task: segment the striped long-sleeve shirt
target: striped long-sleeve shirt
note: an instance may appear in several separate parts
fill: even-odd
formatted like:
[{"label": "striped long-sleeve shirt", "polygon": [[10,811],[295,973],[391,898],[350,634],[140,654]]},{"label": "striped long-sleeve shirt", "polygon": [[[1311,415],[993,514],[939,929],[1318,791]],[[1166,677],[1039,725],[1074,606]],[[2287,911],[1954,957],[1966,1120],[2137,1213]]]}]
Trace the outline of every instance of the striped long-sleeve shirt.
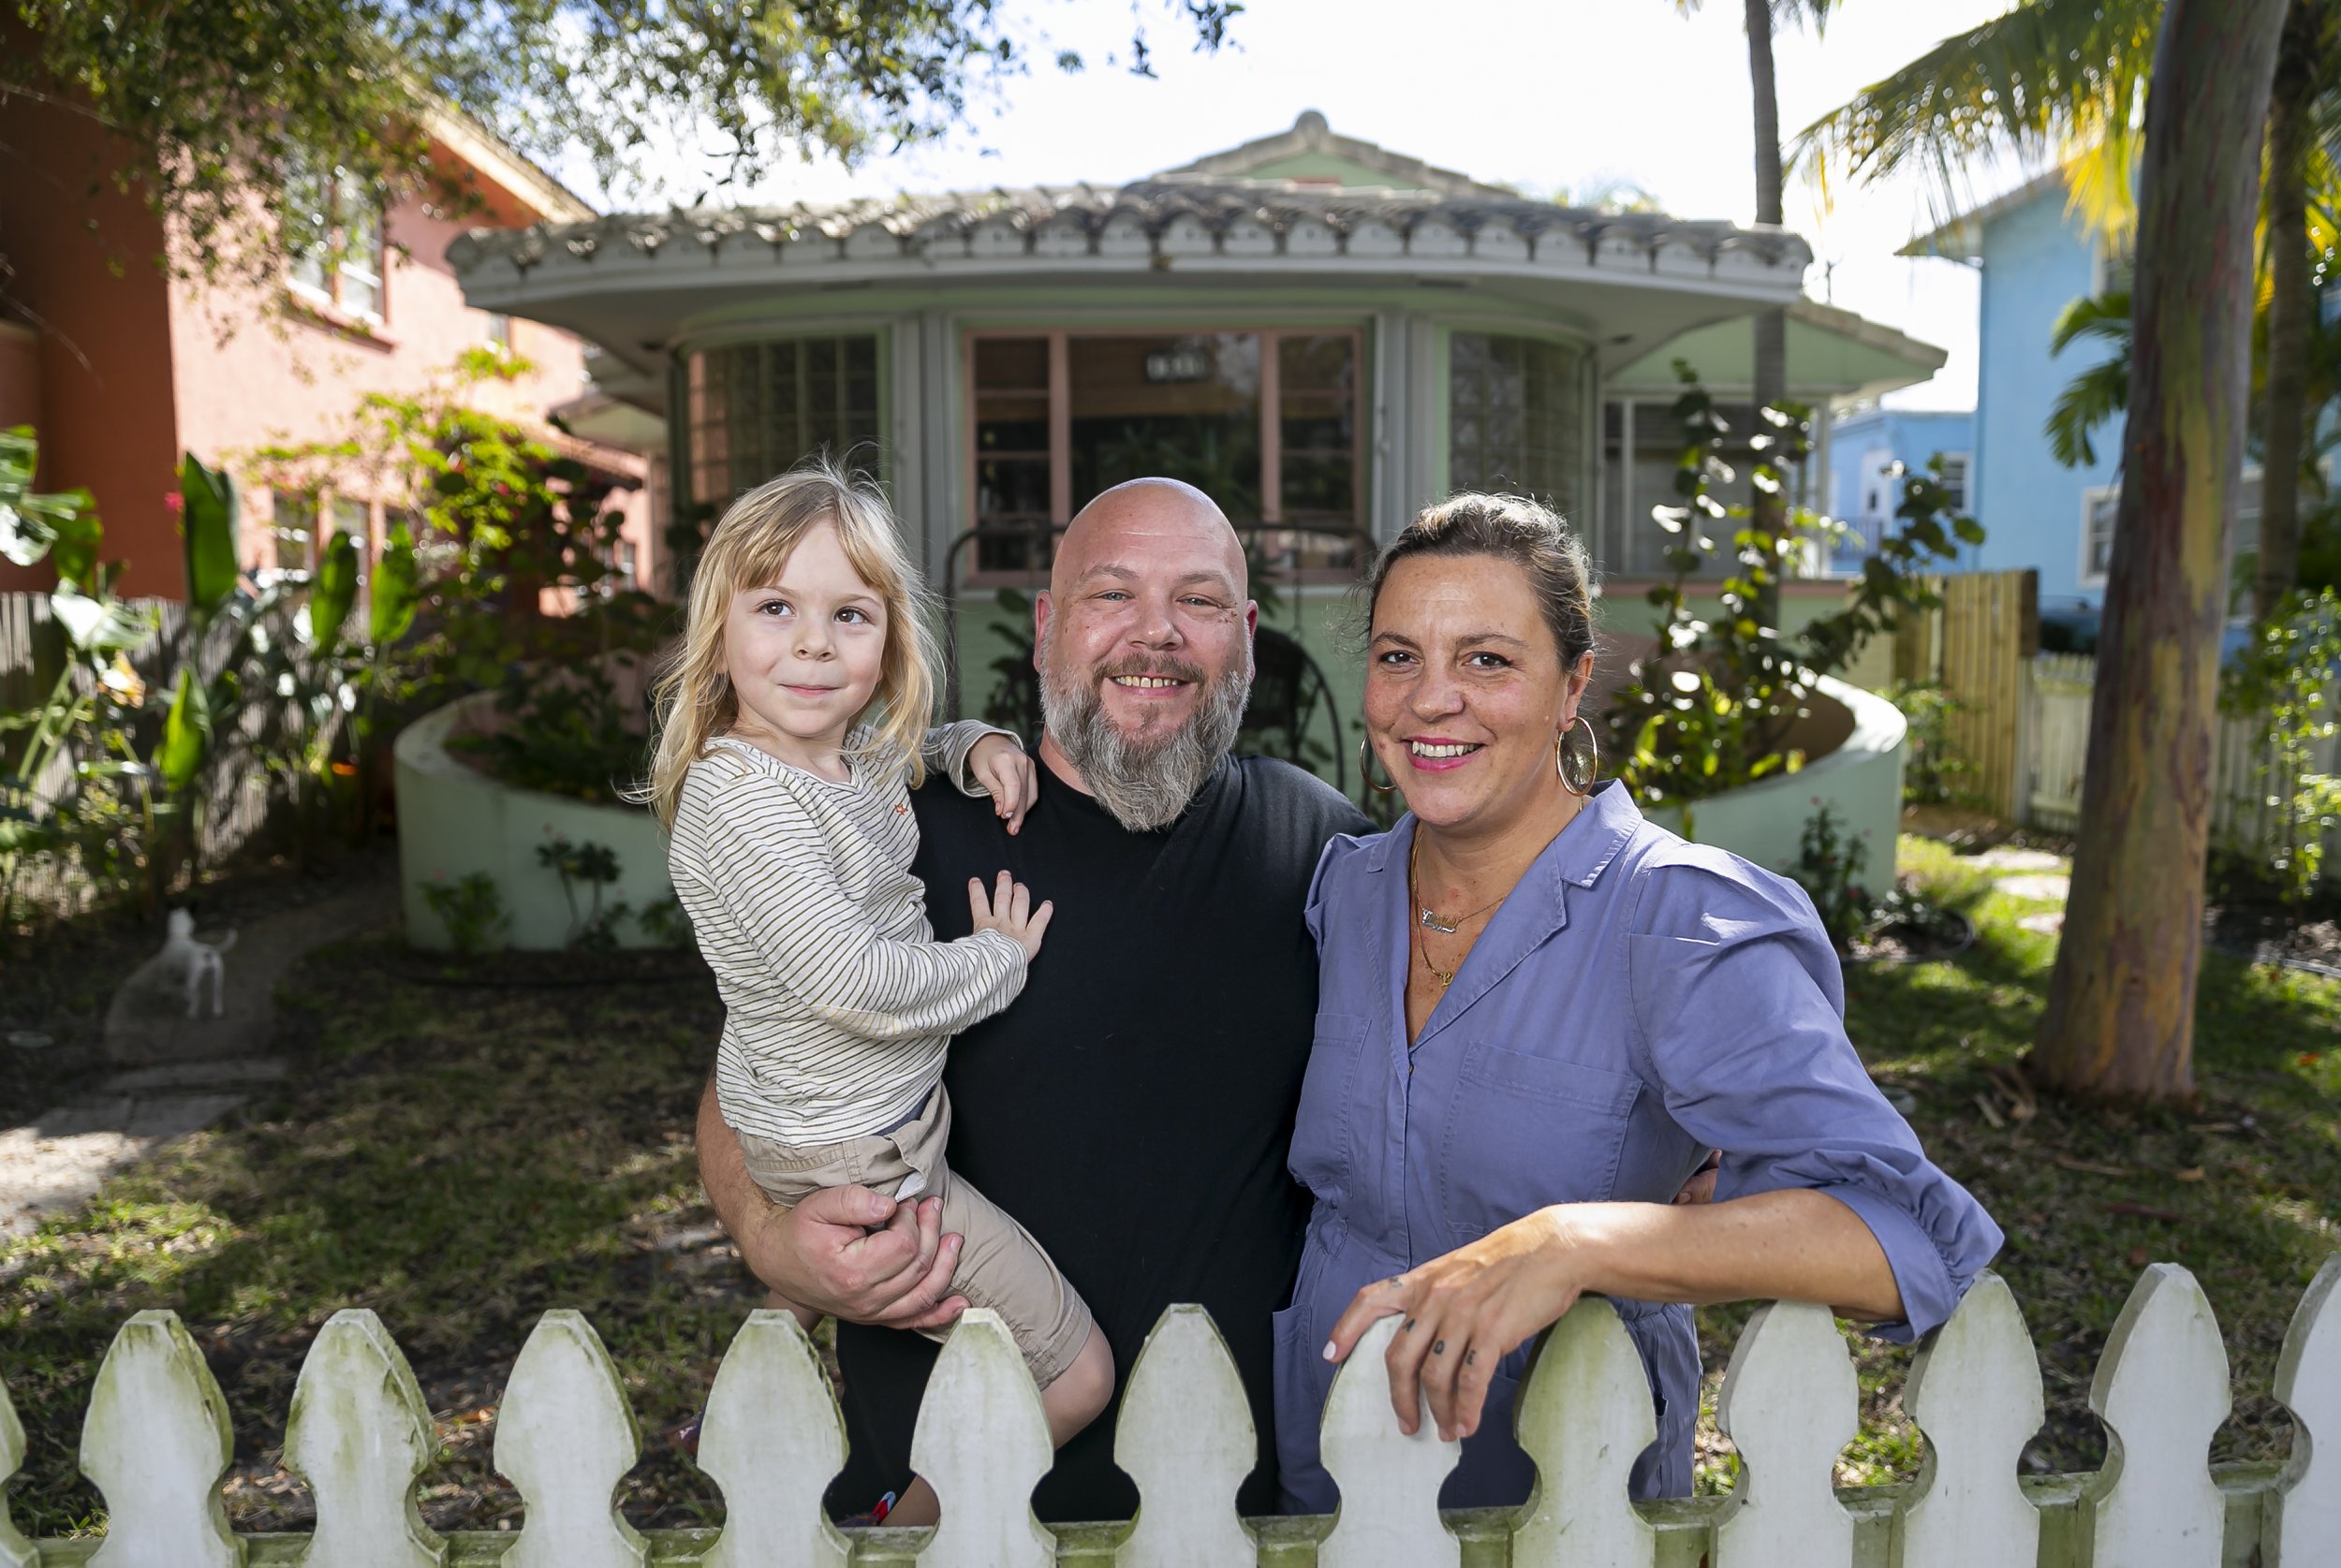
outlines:
[{"label": "striped long-sleeve shirt", "polygon": [[[744,742],[719,737],[688,769],[670,838],[672,882],[728,1009],[714,1070],[719,1109],[734,1129],[797,1146],[825,1143],[881,1131],[914,1113],[939,1079],[950,1035],[1003,1008],[1021,990],[1027,966],[1022,945],[994,930],[949,943],[935,942],[920,882],[908,870],[918,840],[902,766],[862,758],[842,784],[786,764]],[[965,761],[989,726],[965,722],[928,732],[926,757],[971,795]]]}]

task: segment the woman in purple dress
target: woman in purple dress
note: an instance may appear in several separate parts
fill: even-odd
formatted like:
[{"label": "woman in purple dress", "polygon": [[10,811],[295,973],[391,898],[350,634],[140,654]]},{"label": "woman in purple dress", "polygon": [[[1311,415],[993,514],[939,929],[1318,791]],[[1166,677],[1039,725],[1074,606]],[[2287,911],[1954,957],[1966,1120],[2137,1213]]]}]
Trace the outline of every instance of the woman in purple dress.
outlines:
[{"label": "woman in purple dress", "polygon": [[[1289,1165],[1317,1198],[1292,1304],[1276,1320],[1276,1426],[1287,1507],[1325,1513],[1336,1497],[1317,1453],[1320,1414],[1337,1364],[1377,1317],[1403,1316],[1388,1362],[1398,1425],[1413,1431],[1421,1395],[1441,1435],[1463,1437],[1463,1457],[1441,1499],[1449,1506],[1516,1503],[1527,1497],[1534,1467],[1512,1439],[1511,1407],[1530,1341],[1589,1291],[1612,1297],[1651,1378],[1658,1435],[1632,1473],[1637,1498],[1688,1493],[1701,1363],[1688,1303],[1762,1297],[1820,1302],[1905,1341],[1943,1323],[2002,1237],[1976,1200],[1925,1158],[1911,1129],[1876,1090],[1845,1033],[1840,967],[1806,896],[1789,880],[1644,822],[1621,784],[1597,786],[1591,725],[1578,711],[1594,667],[1589,574],[1583,549],[1544,507],[1511,497],[1463,494],[1422,513],[1374,567],[1364,713],[1370,749],[1409,809],[1390,833],[1328,844],[1307,906],[1320,955],[1320,1004]],[[1712,1149],[1724,1151],[1711,1205],[1669,1203]]]}]

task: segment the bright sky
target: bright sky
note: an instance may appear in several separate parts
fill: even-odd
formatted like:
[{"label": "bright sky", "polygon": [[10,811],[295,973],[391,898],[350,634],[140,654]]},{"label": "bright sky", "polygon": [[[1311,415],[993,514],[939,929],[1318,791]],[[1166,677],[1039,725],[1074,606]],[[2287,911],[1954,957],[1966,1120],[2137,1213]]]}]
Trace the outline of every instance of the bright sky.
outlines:
[{"label": "bright sky", "polygon": [[[1319,109],[1335,130],[1477,176],[1545,193],[1622,177],[1653,192],[1665,211],[1688,218],[1753,219],[1752,127],[1742,6],[1717,0],[1686,20],[1670,0],[1257,0],[1231,25],[1232,46],[1211,57],[1185,52],[1183,24],[1160,0],[1142,0],[1158,78],[1138,79],[1102,61],[1127,43],[1131,8],[1118,0],[1008,0],[1056,46],[1080,49],[1091,69],[1068,76],[1041,59],[973,112],[970,128],[944,142],[847,170],[832,163],[805,166],[722,200],[811,201],[992,185],[1123,182],[1288,127],[1303,109]],[[1853,192],[1824,215],[1811,186],[1791,176],[1787,221],[1812,242],[1818,259],[1807,291],[1951,351],[1935,380],[1889,398],[1901,406],[1968,408],[1974,401],[1977,289],[1973,271],[1952,261],[1899,259],[1893,251],[1934,224],[1927,193],[1915,180]],[[1820,39],[1790,30],[1775,42],[1781,121],[1788,135],[1933,44],[2006,9],[2005,0],[1849,0]],[[713,183],[700,159],[679,152],[658,162],[657,205],[690,202]],[[2006,173],[1980,177],[1986,195],[2013,182]]]}]

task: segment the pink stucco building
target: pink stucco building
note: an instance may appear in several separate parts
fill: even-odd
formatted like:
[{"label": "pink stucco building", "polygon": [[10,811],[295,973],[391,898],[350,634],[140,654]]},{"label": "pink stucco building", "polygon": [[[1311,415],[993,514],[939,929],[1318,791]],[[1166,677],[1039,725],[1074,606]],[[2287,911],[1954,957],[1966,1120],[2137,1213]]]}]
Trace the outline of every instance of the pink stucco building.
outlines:
[{"label": "pink stucco building", "polygon": [[[478,192],[479,205],[450,219],[417,198],[379,214],[375,242],[335,269],[311,264],[282,279],[195,281],[164,275],[164,231],[140,200],[98,177],[114,151],[88,118],[21,97],[0,97],[0,427],[32,424],[41,439],[41,489],[88,488],[105,524],[107,557],[127,562],[120,592],[171,598],[184,592],[173,496],[183,450],[237,474],[243,503],[243,557],[247,566],[300,565],[322,529],[358,534],[370,560],[405,497],[364,492],[273,493],[254,477],[247,455],[261,447],[340,434],[364,392],[421,389],[468,348],[495,344],[536,367],[528,375],[478,388],[476,403],[544,431],[567,453],[631,481],[622,560],[646,586],[653,577],[653,463],[641,453],[551,432],[546,416],[566,405],[593,409],[582,344],[567,330],[468,307],[445,258],[448,242],[469,227],[515,227],[591,217],[583,201],[467,119],[443,112],[429,126],[435,159],[449,160]],[[0,563],[0,591],[46,588],[54,574]]]}]

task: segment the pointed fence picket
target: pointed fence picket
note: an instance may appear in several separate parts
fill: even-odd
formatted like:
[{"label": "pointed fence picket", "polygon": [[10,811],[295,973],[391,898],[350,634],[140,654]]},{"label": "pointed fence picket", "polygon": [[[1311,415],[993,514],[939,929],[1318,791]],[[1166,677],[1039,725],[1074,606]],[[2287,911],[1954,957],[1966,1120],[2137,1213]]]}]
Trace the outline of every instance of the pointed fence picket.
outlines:
[{"label": "pointed fence picket", "polygon": [[2018,1484],[2020,1452],[2045,1421],[2045,1399],[2033,1347],[2010,1290],[1988,1269],[1979,1276],[1959,1311],[1915,1359],[1904,1406],[1927,1440],[1927,1458],[1920,1494],[1904,1515],[1901,1568],[1967,1568],[1980,1563],[2024,1563],[2038,1561],[2040,1516]]},{"label": "pointed fence picket", "polygon": [[2341,1309],[2331,1304],[2341,1292],[2341,1253],[2325,1263],[2302,1300],[2287,1334],[2274,1380],[2274,1395],[2292,1414],[2297,1423],[2292,1456],[2283,1488],[2272,1501],[2275,1568],[2329,1568],[2341,1563]]},{"label": "pointed fence picket", "polygon": [[517,1358],[498,1417],[493,1451],[495,1468],[517,1486],[527,1512],[517,1543],[502,1561],[502,1568],[640,1568],[648,1561],[645,1542],[614,1510],[615,1487],[639,1456],[639,1434],[623,1386],[597,1334],[579,1312],[560,1309],[544,1313]]},{"label": "pointed fence picket", "polygon": [[[1397,1320],[1375,1325],[1337,1376],[1322,1426],[1322,1456],[1345,1500],[1332,1520],[1240,1521],[1233,1498],[1256,1454],[1256,1434],[1231,1357],[1200,1307],[1170,1310],[1127,1373],[1114,1454],[1140,1489],[1135,1523],[1042,1528],[1029,1502],[1052,1458],[1039,1401],[1011,1339],[994,1313],[969,1312],[939,1356],[914,1437],[913,1461],[944,1500],[937,1529],[839,1532],[819,1504],[846,1453],[836,1402],[808,1339],[788,1313],[754,1312],[728,1352],[710,1397],[700,1458],[727,1500],[723,1530],[634,1531],[616,1512],[617,1491],[640,1447],[634,1417],[600,1340],[577,1312],[547,1312],[521,1352],[501,1406],[493,1457],[525,1504],[519,1531],[433,1534],[415,1511],[416,1482],[434,1449],[428,1410],[401,1352],[371,1312],[339,1312],[311,1346],[289,1411],[284,1454],[317,1503],[314,1533],[241,1536],[228,1530],[219,1487],[232,1453],[227,1407],[196,1343],[171,1312],[143,1312],[125,1322],[99,1370],[86,1413],[81,1464],[106,1497],[110,1531],[102,1541],[25,1541],[0,1506],[0,1568],[83,1562],[134,1568],[2201,1568],[2257,1561],[2270,1568],[2336,1568],[2341,1551],[2341,1258],[2308,1286],[2286,1340],[2273,1390],[2299,1423],[2289,1465],[2209,1468],[2204,1456],[2231,1396],[2218,1327],[2193,1277],[2172,1265],[2148,1268],[2112,1333],[2090,1395],[2115,1444],[2100,1474],[2016,1479],[2017,1456],[2042,1418],[2039,1372],[2010,1292],[1987,1274],[1920,1356],[1905,1403],[1928,1440],[1923,1475],[1910,1488],[1832,1488],[1833,1461],[1855,1429],[1855,1383],[1845,1342],[1824,1310],[1783,1303],[1759,1309],[1731,1357],[1719,1414],[1745,1465],[1734,1496],[1639,1505],[1627,1501],[1627,1474],[1655,1429],[1640,1358],[1608,1302],[1581,1301],[1543,1341],[1517,1403],[1516,1432],[1540,1472],[1528,1507],[1442,1515],[1435,1504],[1460,1445],[1396,1430],[1381,1365]],[[0,1387],[0,1483],[22,1466],[24,1435]]]},{"label": "pointed fence picket", "polygon": [[2175,1264],[2150,1265],[2114,1324],[2092,1384],[2088,1403],[2109,1428],[2109,1459],[2086,1507],[2097,1561],[2109,1564],[2150,1561],[2174,1568],[2220,1568],[2226,1505],[2204,1463],[2210,1442],[2231,1407],[2229,1365],[2214,1313],[2191,1273]]},{"label": "pointed fence picket", "polygon": [[1255,1465],[1258,1437],[1236,1365],[1208,1313],[1200,1306],[1181,1305],[1170,1308],[1150,1334],[1128,1375],[1116,1429],[1115,1462],[1139,1486],[1141,1501],[1134,1531],[1114,1554],[1115,1568],[1201,1568],[1251,1561],[1258,1550],[1235,1512],[1236,1490]]},{"label": "pointed fence picket", "polygon": [[1735,1346],[1717,1409],[1717,1425],[1738,1446],[1742,1466],[1736,1506],[1718,1531],[1718,1559],[1745,1568],[1804,1568],[1818,1562],[1851,1562],[1853,1521],[1834,1495],[1832,1480],[1836,1455],[1858,1433],[1858,1382],[1846,1346],[1826,1309],[1803,1303],[1774,1302],[1758,1309]]}]

